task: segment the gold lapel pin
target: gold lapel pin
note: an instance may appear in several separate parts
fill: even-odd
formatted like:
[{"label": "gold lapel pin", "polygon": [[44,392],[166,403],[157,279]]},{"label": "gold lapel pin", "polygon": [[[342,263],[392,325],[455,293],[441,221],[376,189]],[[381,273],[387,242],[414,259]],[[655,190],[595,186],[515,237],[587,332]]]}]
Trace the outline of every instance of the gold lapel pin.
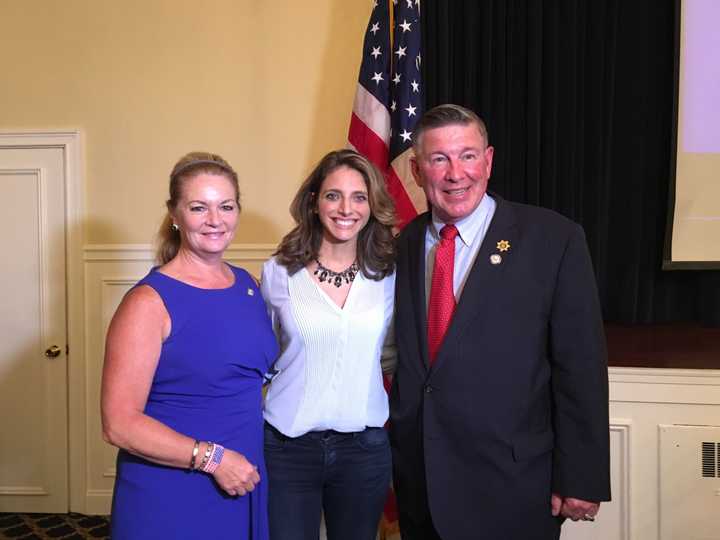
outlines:
[{"label": "gold lapel pin", "polygon": [[496,245],[497,249],[501,252],[508,252],[511,246],[510,242],[506,240],[499,240]]},{"label": "gold lapel pin", "polygon": [[500,264],[502,262],[502,258],[501,255],[497,254],[493,254],[490,256],[490,260],[491,264],[496,265]]}]

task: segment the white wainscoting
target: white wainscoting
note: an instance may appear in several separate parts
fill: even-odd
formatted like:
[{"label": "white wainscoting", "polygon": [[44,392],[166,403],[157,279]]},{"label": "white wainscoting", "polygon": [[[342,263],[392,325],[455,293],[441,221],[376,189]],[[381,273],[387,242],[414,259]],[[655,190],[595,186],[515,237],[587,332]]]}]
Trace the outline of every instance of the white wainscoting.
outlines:
[{"label": "white wainscoting", "polygon": [[[671,490],[677,483],[673,478],[661,477],[660,450],[660,427],[677,425],[720,426],[720,370],[643,369],[639,368],[611,368],[610,373],[610,418],[619,417],[631,419],[632,425],[628,477],[631,487],[628,500],[629,538],[636,540],[686,540],[697,539],[720,540],[720,495],[717,499],[715,516],[717,520],[716,536],[710,537],[696,533],[698,524],[691,521],[684,523],[681,536],[674,536],[661,529],[661,521],[672,522],[677,526],[678,520],[667,515],[680,509],[666,506],[660,509],[660,501],[668,498],[664,490]],[[690,498],[701,496],[700,492],[685,494]],[[697,466],[700,466],[700,445],[697,449]],[[684,474],[679,469],[676,474]]]},{"label": "white wainscoting", "polygon": [[[630,494],[630,454],[632,423],[631,419],[611,418],[610,423],[611,479],[612,501],[601,504],[601,512],[594,523],[567,521],[563,526],[561,540],[626,540],[630,538],[630,510],[629,506]],[[592,467],[592,463],[588,463],[587,467]]]},{"label": "white wainscoting", "polygon": [[[677,540],[661,533],[659,507],[661,486],[672,485],[672,482],[660,482],[659,445],[659,426],[677,424],[720,425],[720,370],[671,370],[623,368],[610,368],[610,401],[613,502],[603,504],[596,523],[569,523],[564,526],[561,540]],[[153,263],[152,248],[145,245],[89,245],[84,249],[85,287],[85,330],[86,386],[83,390],[88,405],[85,415],[87,437],[85,502],[72,509],[89,513],[109,513],[114,474],[115,450],[102,441],[99,410],[99,394],[105,331],[119,300],[134,283],[145,275]],[[245,268],[258,277],[262,264],[276,248],[273,244],[234,245],[226,254],[229,262]]]}]

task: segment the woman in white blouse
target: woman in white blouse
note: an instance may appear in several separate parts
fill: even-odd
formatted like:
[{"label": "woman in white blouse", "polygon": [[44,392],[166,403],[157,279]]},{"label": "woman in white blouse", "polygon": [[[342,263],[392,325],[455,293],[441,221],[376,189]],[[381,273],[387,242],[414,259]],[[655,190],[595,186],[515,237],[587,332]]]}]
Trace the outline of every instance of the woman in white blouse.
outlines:
[{"label": "woman in white blouse", "polygon": [[281,347],[265,402],[265,451],[269,482],[270,540],[317,540],[323,512],[329,540],[374,540],[391,476],[391,453],[384,425],[388,417],[388,403],[382,380],[381,357],[392,317],[394,294],[394,209],[381,173],[366,159],[350,149],[326,154],[302,185],[291,204],[291,214],[298,225],[284,237],[274,257],[263,266],[262,288]]}]

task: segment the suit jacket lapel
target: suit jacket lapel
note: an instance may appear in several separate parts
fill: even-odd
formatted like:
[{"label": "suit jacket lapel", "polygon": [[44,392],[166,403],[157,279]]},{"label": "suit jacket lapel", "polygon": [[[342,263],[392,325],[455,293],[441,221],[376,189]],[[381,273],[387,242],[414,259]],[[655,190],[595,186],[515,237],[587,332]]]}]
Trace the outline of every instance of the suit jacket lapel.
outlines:
[{"label": "suit jacket lapel", "polygon": [[415,316],[416,331],[418,338],[418,347],[421,357],[421,362],[417,367],[427,369],[429,364],[428,360],[427,329],[427,305],[425,285],[426,276],[425,261],[425,236],[427,228],[431,221],[431,215],[428,211],[423,217],[416,222],[417,226],[411,231],[412,235],[409,239],[408,260],[409,282],[412,294],[413,304],[412,309]]},{"label": "suit jacket lapel", "polygon": [[[488,292],[499,289],[501,277],[507,264],[507,260],[511,255],[511,251],[500,252],[497,244],[502,240],[509,241],[510,249],[518,244],[517,239],[518,232],[512,208],[505,203],[503,199],[493,193],[492,196],[497,204],[493,218],[471,267],[445,338],[432,367],[433,372],[441,368],[448,351],[452,349],[452,344],[457,343],[463,329],[475,316],[479,310],[491,311],[492,306],[486,305]],[[500,255],[500,263],[494,264],[490,260],[492,255]],[[427,358],[427,344],[424,350]]]}]

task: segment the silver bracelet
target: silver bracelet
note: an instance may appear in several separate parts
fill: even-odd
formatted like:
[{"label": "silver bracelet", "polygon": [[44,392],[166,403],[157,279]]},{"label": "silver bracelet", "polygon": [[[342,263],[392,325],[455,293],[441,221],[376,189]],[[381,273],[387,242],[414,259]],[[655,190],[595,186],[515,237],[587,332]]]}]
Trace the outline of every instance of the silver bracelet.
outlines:
[{"label": "silver bracelet", "polygon": [[199,440],[194,440],[194,445],[190,462],[190,467],[189,467],[191,471],[195,469],[196,458],[198,454],[199,450],[199,444],[200,444]]}]

